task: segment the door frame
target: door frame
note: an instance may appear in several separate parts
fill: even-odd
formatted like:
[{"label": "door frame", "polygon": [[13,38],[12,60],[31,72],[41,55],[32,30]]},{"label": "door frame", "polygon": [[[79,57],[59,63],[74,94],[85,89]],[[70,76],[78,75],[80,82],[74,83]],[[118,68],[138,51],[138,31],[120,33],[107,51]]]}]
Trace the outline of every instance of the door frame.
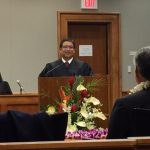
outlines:
[{"label": "door frame", "polygon": [[109,92],[110,100],[108,108],[109,108],[109,113],[110,113],[114,103],[116,99],[117,98],[121,96],[121,90],[122,92],[121,85],[121,72],[120,70],[121,66],[120,47],[120,14],[118,13],[98,13],[70,12],[66,12],[58,11],[57,14],[57,36],[58,46],[62,39],[67,37],[68,33],[68,26],[69,22],[98,22],[107,23],[108,27],[108,60],[109,80],[110,85],[109,88]]}]

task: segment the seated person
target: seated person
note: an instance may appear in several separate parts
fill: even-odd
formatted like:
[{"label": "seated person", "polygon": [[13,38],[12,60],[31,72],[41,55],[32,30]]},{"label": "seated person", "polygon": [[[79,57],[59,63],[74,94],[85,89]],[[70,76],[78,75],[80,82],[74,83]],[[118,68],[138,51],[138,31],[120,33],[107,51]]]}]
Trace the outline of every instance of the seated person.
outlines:
[{"label": "seated person", "polygon": [[150,136],[150,129],[149,131],[150,123],[150,109],[140,108],[134,108],[133,111],[133,116],[132,123],[134,136],[141,136],[139,137],[144,136]]},{"label": "seated person", "polygon": [[67,125],[68,115],[67,113],[60,113],[49,115],[47,113],[43,112],[36,113],[34,114],[30,114],[22,112],[10,110],[9,111],[0,113],[0,142],[16,142],[35,141],[57,141],[64,140],[65,138],[66,129]]},{"label": "seated person", "polygon": [[90,66],[86,63],[80,60],[74,58],[75,50],[75,44],[73,40],[71,39],[64,39],[60,42],[60,46],[59,53],[61,57],[61,59],[59,59],[53,62],[46,64],[45,68],[42,71],[39,75],[39,77],[49,77],[66,76],[76,76],[74,75],[88,76],[93,75],[93,72]]},{"label": "seated person", "polygon": [[0,95],[7,95],[12,94],[12,92],[8,82],[7,81],[3,81],[1,74],[0,72]]},{"label": "seated person", "polygon": [[[139,135],[134,132],[133,119],[134,121],[133,114],[133,110],[136,108],[146,109],[150,109],[150,46],[142,48],[137,52],[137,53],[135,57],[135,62],[136,68],[135,72],[136,76],[136,80],[138,84],[132,91],[131,89],[132,94],[129,95],[121,98],[117,99],[115,103],[110,117],[108,129],[108,134],[107,138],[110,139],[118,139],[125,138],[133,136],[137,136]],[[147,122],[141,122],[144,124]]]}]

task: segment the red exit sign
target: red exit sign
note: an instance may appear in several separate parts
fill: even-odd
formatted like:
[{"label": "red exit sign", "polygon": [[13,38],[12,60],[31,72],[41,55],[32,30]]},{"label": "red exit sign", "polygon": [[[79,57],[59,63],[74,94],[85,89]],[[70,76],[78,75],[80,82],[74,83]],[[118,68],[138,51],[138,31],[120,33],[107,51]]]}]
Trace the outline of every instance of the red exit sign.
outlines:
[{"label": "red exit sign", "polygon": [[97,0],[81,0],[81,8],[84,9],[98,9],[97,4]]}]

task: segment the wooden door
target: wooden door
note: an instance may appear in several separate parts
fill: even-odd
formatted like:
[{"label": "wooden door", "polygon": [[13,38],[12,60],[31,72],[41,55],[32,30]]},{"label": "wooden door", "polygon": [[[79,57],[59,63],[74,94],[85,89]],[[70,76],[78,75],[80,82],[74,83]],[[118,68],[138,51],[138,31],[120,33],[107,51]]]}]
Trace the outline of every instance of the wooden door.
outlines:
[{"label": "wooden door", "polygon": [[[76,46],[76,57],[83,61],[88,62],[91,66],[95,74],[108,74],[108,70],[107,59],[108,61],[107,54],[107,25],[102,23],[96,22],[76,22],[74,23],[72,22],[68,24],[68,36],[73,38],[74,40],[75,38]],[[79,45],[92,45],[93,52],[92,50],[92,56],[80,56],[79,53]]]},{"label": "wooden door", "polygon": [[[95,73],[103,76],[107,76],[108,81],[107,82],[107,94],[106,98],[105,98],[107,102],[103,102],[108,105],[106,107],[105,105],[108,114],[110,113],[114,102],[117,97],[121,96],[121,90],[120,61],[120,39],[119,41],[120,29],[120,15],[117,13],[91,13],[71,12],[58,12],[58,43],[64,38],[69,37],[75,39],[76,47],[76,57],[90,64],[92,68]],[[92,45],[92,56],[80,56],[79,53],[79,46],[81,45]]]}]

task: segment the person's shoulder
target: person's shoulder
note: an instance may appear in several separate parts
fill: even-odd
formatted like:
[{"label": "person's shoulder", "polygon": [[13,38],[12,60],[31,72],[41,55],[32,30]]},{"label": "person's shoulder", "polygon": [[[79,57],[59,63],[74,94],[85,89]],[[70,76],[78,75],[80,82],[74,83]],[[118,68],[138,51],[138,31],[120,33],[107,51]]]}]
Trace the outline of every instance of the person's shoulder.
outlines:
[{"label": "person's shoulder", "polygon": [[124,103],[125,104],[132,101],[133,100],[137,97],[138,97],[139,93],[132,93],[134,94],[130,94],[116,99],[116,102],[119,103]]},{"label": "person's shoulder", "polygon": [[59,59],[57,60],[56,60],[52,62],[47,63],[46,65],[48,66],[52,66],[53,67],[63,62],[61,61],[63,60]]},{"label": "person's shoulder", "polygon": [[146,101],[144,102],[149,101],[150,104],[149,98],[150,100],[150,89],[149,91],[145,90],[144,90],[142,91],[141,91],[127,95],[128,96],[124,96],[122,97],[117,99],[116,102],[118,105],[125,105],[123,106],[127,105],[126,106],[134,107],[140,105],[141,103],[145,103],[143,102]]},{"label": "person's shoulder", "polygon": [[77,59],[74,58],[73,61],[77,64],[81,66],[89,66],[89,64],[81,60]]},{"label": "person's shoulder", "polygon": [[73,60],[74,62],[83,64],[85,62],[76,58],[73,58]]}]

